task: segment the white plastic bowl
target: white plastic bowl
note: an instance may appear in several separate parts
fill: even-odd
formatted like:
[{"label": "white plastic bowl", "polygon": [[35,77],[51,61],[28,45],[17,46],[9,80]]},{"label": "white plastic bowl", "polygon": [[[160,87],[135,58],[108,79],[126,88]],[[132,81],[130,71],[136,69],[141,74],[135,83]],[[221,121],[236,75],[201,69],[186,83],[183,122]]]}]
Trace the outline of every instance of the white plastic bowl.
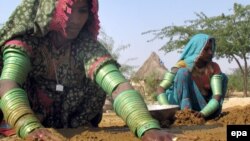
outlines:
[{"label": "white plastic bowl", "polygon": [[154,118],[160,121],[164,121],[173,119],[175,114],[178,109],[179,111],[179,106],[177,105],[160,105],[157,104],[153,105],[147,105],[149,111],[153,118]]}]

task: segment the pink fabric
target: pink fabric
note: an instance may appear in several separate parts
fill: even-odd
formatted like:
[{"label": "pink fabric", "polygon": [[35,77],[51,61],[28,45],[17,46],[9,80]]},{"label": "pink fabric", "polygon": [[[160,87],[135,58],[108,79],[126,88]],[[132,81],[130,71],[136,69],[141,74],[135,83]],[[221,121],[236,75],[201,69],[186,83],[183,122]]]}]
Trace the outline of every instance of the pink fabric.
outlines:
[{"label": "pink fabric", "polygon": [[68,15],[67,17],[66,12],[69,14],[71,14],[71,8],[67,6],[67,4],[71,6],[72,6],[74,2],[72,1],[74,0],[58,0],[57,3],[56,8],[53,14],[52,20],[50,25],[50,29],[53,30],[57,31],[64,35],[65,36],[67,36],[65,30],[68,19]]},{"label": "pink fabric", "polygon": [[93,79],[95,70],[97,69],[97,65],[98,66],[102,63],[109,58],[112,58],[108,55],[104,55],[106,56],[103,56],[99,58],[97,58],[95,62],[91,65],[88,72],[88,76],[92,79]]},{"label": "pink fabric", "polygon": [[6,41],[5,45],[11,45],[20,46],[25,48],[28,54],[31,54],[32,52],[32,47],[26,44],[26,43],[19,40],[11,40],[7,42]]},{"label": "pink fabric", "polygon": [[[68,18],[67,14],[71,14],[72,10],[68,5],[72,6],[77,0],[58,0],[57,3],[55,11],[53,14],[52,21],[51,21],[49,29],[52,30],[58,31],[59,32],[66,37],[67,36],[65,30],[65,29],[67,25]],[[98,0],[92,0],[92,8],[90,12],[93,14],[93,19],[92,24],[88,27],[87,27],[89,32],[93,35],[93,38],[97,40],[97,37],[99,33],[100,25],[99,25],[100,23],[98,15]]]},{"label": "pink fabric", "polygon": [[99,35],[100,23],[98,13],[98,0],[92,0],[92,7],[91,11],[93,15],[93,24],[88,27],[89,30],[92,34],[95,39],[97,39],[98,33]]},{"label": "pink fabric", "polygon": [[7,123],[7,122],[4,121],[6,120],[2,120],[1,122],[0,120],[0,134],[5,136],[6,137],[11,136],[16,134],[16,133],[15,129],[11,128]]}]

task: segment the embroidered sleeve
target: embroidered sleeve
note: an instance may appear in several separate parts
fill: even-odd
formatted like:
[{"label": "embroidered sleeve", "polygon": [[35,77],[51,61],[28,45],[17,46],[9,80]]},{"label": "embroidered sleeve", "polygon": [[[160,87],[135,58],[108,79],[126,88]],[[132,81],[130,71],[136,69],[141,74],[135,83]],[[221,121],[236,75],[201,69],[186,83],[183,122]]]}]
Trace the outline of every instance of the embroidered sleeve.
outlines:
[{"label": "embroidered sleeve", "polygon": [[80,52],[78,52],[79,56],[78,59],[81,59],[83,62],[85,70],[86,76],[89,78],[94,79],[94,76],[99,67],[107,63],[113,63],[119,66],[117,62],[114,60],[110,54],[100,43],[90,39],[85,39],[80,48],[81,48]]},{"label": "embroidered sleeve", "polygon": [[27,42],[26,40],[20,38],[17,38],[10,40],[5,43],[2,48],[2,53],[4,49],[9,48],[14,48],[19,49],[24,52],[29,56],[32,54],[32,47],[31,42]]},{"label": "embroidered sleeve", "polygon": [[16,82],[21,85],[24,83],[28,74],[31,69],[30,58],[29,54],[30,55],[32,51],[32,48],[29,43],[28,43],[21,39],[14,39],[7,41],[4,45],[2,49],[3,65],[2,71],[1,74],[1,79],[4,80],[12,80]]}]

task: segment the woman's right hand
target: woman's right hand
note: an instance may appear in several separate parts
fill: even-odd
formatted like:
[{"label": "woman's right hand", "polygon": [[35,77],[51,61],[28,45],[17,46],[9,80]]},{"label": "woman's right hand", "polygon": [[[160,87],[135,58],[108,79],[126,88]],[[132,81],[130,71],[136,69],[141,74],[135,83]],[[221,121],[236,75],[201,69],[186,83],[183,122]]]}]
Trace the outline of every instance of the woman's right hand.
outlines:
[{"label": "woman's right hand", "polygon": [[172,134],[167,132],[167,131],[152,129],[147,131],[146,131],[142,137],[142,141],[172,141],[175,136]]},{"label": "woman's right hand", "polygon": [[55,130],[51,128],[40,128],[38,129],[37,129],[30,133],[25,139],[25,140],[30,141],[64,141],[68,140]]}]

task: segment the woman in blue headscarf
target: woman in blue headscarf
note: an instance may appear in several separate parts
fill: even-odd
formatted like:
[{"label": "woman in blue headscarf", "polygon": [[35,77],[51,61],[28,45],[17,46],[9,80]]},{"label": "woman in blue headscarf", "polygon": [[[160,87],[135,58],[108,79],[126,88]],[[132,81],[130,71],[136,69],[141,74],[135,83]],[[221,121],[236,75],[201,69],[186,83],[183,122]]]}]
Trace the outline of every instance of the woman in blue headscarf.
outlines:
[{"label": "woman in blue headscarf", "polygon": [[208,35],[204,34],[197,34],[192,37],[185,47],[183,52],[179,60],[174,67],[172,67],[170,72],[166,72],[164,77],[157,90],[157,99],[159,103],[163,105],[170,104],[174,104],[179,105],[181,110],[186,109],[190,109],[196,111],[196,115],[200,117],[211,118],[218,116],[221,112],[223,100],[226,92],[228,79],[226,75],[222,73],[218,64],[212,61],[215,52],[216,46],[214,38]]}]

